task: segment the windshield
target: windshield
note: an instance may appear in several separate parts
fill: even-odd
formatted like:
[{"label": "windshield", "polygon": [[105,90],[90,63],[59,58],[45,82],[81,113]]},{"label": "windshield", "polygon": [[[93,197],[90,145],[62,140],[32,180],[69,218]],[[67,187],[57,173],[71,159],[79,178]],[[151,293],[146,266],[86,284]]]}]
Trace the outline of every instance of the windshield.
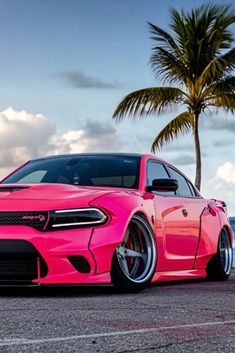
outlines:
[{"label": "windshield", "polygon": [[139,178],[139,171],[140,157],[124,156],[92,155],[88,156],[84,156],[73,156],[48,158],[32,161],[27,164],[18,170],[3,181],[2,184],[8,184],[17,183],[21,184],[44,183],[61,183],[86,186],[105,186],[131,188],[138,188]]}]

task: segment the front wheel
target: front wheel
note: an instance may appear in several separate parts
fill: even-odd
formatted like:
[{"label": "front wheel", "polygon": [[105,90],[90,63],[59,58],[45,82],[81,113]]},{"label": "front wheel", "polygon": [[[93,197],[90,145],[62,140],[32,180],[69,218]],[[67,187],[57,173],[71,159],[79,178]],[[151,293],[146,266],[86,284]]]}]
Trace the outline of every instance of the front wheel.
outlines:
[{"label": "front wheel", "polygon": [[157,255],[155,239],[153,231],[147,221],[142,217],[136,214],[131,220],[125,234],[124,240],[117,248],[114,254],[111,273],[112,282],[117,289],[121,291],[138,291],[144,289],[150,282],[155,272]]},{"label": "front wheel", "polygon": [[219,281],[224,281],[228,279],[230,275],[232,267],[233,257],[233,252],[229,234],[228,233],[226,229],[222,229],[221,233],[220,233],[216,255],[210,260],[207,269],[208,279]]}]

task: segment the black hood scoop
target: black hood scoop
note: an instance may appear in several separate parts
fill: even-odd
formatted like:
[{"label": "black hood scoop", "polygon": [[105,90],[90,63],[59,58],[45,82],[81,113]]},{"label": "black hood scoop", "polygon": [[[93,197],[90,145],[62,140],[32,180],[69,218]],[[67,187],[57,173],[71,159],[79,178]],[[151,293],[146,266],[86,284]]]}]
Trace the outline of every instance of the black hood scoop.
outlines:
[{"label": "black hood scoop", "polygon": [[20,191],[20,190],[28,188],[27,186],[23,187],[25,186],[7,186],[9,187],[5,186],[0,186],[0,192],[13,192]]}]

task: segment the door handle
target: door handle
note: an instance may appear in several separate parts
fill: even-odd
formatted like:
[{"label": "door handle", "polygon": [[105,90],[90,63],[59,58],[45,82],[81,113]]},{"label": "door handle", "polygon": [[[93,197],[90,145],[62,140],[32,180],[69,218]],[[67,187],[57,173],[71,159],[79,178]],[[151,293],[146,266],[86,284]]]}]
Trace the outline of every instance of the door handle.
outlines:
[{"label": "door handle", "polygon": [[188,210],[186,209],[182,209],[182,212],[185,217],[188,216]]}]

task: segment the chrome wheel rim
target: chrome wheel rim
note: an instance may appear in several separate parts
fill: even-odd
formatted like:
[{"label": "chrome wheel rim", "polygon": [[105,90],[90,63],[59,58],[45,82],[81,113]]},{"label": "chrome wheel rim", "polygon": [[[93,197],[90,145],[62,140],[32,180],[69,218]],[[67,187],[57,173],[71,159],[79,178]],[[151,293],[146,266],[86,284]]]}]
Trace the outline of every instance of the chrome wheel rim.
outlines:
[{"label": "chrome wheel rim", "polygon": [[220,256],[224,271],[227,275],[231,272],[232,264],[232,249],[228,233],[223,229],[221,233],[219,244],[219,246]]},{"label": "chrome wheel rim", "polygon": [[127,229],[123,243],[119,245],[116,251],[117,258],[121,269],[127,278],[132,281],[136,283],[142,283],[149,279],[153,273],[155,269],[156,261],[156,248],[153,234],[148,224],[140,217],[136,216],[132,218],[132,219]]}]

